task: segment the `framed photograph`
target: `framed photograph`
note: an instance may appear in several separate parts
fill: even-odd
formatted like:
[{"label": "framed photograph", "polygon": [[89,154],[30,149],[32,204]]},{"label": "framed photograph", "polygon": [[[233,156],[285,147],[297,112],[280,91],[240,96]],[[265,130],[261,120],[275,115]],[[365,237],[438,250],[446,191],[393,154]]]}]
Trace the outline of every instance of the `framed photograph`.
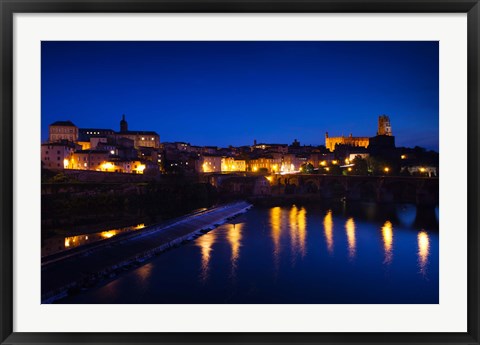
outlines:
[{"label": "framed photograph", "polygon": [[1,150],[1,344],[80,343],[166,344],[171,343],[316,343],[479,344],[478,247],[479,20],[479,1],[374,1],[248,2],[242,1],[154,2],[41,1],[2,1],[1,78],[2,83]]}]

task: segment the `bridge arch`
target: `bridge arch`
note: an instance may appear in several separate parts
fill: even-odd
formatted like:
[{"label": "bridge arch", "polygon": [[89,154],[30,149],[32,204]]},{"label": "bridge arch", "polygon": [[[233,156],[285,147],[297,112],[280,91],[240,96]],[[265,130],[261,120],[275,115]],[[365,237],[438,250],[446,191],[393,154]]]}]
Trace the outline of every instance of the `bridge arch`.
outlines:
[{"label": "bridge arch", "polygon": [[369,201],[373,201],[377,200],[378,192],[378,183],[373,180],[360,180],[353,182],[349,190],[349,198],[356,200],[365,199]]}]

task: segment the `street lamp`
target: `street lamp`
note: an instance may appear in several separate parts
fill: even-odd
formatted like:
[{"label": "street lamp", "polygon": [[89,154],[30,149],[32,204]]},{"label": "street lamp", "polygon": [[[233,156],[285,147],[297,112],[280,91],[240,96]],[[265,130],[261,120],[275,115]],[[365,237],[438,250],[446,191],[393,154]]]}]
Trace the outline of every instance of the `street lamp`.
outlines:
[{"label": "street lamp", "polygon": [[387,167],[385,167],[384,170],[385,173],[388,173],[390,169]]}]

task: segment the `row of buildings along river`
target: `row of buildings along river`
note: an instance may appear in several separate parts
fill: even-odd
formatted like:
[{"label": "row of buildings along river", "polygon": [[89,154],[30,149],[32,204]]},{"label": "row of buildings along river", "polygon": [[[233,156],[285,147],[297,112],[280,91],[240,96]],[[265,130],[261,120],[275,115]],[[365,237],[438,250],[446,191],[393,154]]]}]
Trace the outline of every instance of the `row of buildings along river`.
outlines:
[{"label": "row of buildings along river", "polygon": [[57,121],[49,125],[49,138],[41,147],[42,167],[51,170],[75,170],[157,175],[167,173],[222,173],[241,172],[277,174],[306,173],[313,173],[339,175],[368,175],[373,174],[400,175],[438,176],[438,154],[418,147],[412,148],[396,147],[389,116],[384,115],[378,116],[378,127],[374,136],[355,137],[354,135],[333,137],[325,132],[325,144],[317,146],[303,145],[295,139],[292,144],[264,143],[253,140],[253,144],[237,147],[196,146],[185,142],[161,142],[159,133],[148,130],[130,130],[124,114],[120,122],[119,131],[100,128],[80,128],[70,121]]}]

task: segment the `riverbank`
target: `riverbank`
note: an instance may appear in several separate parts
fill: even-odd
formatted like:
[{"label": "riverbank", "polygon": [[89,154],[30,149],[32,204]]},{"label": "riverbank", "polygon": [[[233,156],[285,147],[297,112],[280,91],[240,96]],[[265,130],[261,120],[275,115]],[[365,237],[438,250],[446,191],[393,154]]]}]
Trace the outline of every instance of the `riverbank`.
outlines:
[{"label": "riverbank", "polygon": [[122,238],[103,241],[84,250],[79,249],[74,252],[66,252],[61,256],[42,261],[42,303],[51,303],[58,299],[86,288],[92,287],[103,281],[114,278],[121,273],[142,264],[146,260],[186,241],[190,241],[238,215],[247,211],[252,205],[246,202],[238,202],[220,206],[206,211],[202,213],[184,217],[178,221],[168,225],[152,226]]},{"label": "riverbank", "polygon": [[383,200],[379,201],[371,197],[360,197],[360,196],[353,198],[342,196],[343,195],[325,197],[325,196],[319,193],[299,193],[297,194],[277,194],[254,196],[247,198],[248,201],[254,205],[259,206],[283,206],[295,204],[315,204],[322,203],[341,202],[345,201],[350,202],[367,202],[388,204],[405,203],[410,203],[419,206],[434,206],[438,205],[438,198],[416,198],[405,199],[392,197],[386,198]]},{"label": "riverbank", "polygon": [[54,234],[63,234],[65,228],[86,227],[106,222],[110,223],[125,218],[132,218],[141,217],[148,220],[143,223],[154,223],[186,214],[198,209],[210,207],[218,203],[217,193],[214,187],[206,183],[196,183],[181,177],[176,178],[172,177],[161,182],[141,183],[68,183],[42,184],[42,201],[41,205],[42,237],[46,238]]}]

